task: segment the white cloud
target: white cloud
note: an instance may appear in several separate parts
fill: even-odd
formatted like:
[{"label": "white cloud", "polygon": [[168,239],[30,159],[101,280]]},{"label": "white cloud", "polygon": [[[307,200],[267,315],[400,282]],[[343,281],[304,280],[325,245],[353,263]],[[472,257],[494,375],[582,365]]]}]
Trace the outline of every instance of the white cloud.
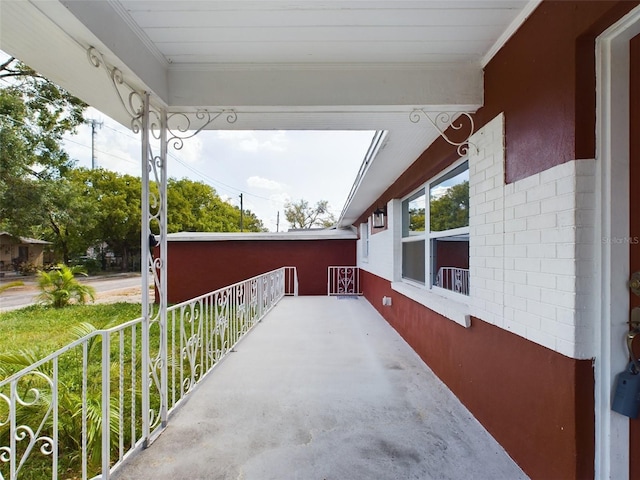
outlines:
[{"label": "white cloud", "polygon": [[202,155],[203,147],[202,138],[197,136],[183,140],[182,147],[178,150],[174,149],[174,143],[170,141],[170,152],[187,163],[192,164],[197,164],[202,160],[203,154]]},{"label": "white cloud", "polygon": [[451,187],[439,185],[431,189],[431,196],[433,199],[437,199],[441,197],[447,193]]},{"label": "white cloud", "polygon": [[235,198],[230,196],[231,195],[223,194],[219,194],[220,199],[225,202],[233,205],[235,200]]},{"label": "white cloud", "polygon": [[252,176],[247,179],[247,186],[267,190],[282,190],[286,186],[279,182],[258,176]]},{"label": "white cloud", "polygon": [[217,137],[222,140],[226,141],[238,150],[248,152],[255,153],[261,151],[283,152],[287,150],[288,140],[285,131],[270,132],[260,131],[240,131],[222,130],[217,132]]},{"label": "white cloud", "polygon": [[269,194],[269,198],[272,206],[279,209],[284,209],[285,204],[291,201],[291,196],[286,192],[279,193],[270,195]]}]

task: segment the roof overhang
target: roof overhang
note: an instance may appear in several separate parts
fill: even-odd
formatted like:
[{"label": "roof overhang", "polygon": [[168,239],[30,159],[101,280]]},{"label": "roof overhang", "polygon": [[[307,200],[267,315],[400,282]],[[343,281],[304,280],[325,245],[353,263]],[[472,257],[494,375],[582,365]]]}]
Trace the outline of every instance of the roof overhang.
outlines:
[{"label": "roof overhang", "polygon": [[475,112],[483,103],[483,66],[540,1],[514,0],[360,2],[356,0],[321,2],[276,0],[236,2],[226,0],[206,2],[174,1],[5,0],[0,3],[0,48],[25,62],[45,76],[124,125],[130,125],[130,119],[109,73],[88,61],[89,48],[100,54],[103,66],[117,69],[132,90],[151,93],[154,104],[171,112],[184,112],[234,110],[238,119],[231,124],[220,118],[206,127],[213,129],[250,129],[367,130],[387,132],[384,141],[359,178],[341,217],[341,226],[349,226],[440,134],[427,122],[412,123],[410,116],[415,109],[431,112]]},{"label": "roof overhang", "polygon": [[180,232],[167,235],[167,240],[171,242],[208,242],[231,241],[305,241],[328,240],[353,240],[357,239],[357,234],[351,230],[343,229],[308,229],[286,232],[248,232],[244,233],[230,232]]}]

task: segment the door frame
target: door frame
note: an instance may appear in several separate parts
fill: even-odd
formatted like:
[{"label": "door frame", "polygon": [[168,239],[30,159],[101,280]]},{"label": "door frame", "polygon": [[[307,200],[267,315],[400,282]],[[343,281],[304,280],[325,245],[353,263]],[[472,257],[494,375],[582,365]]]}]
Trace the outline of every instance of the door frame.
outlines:
[{"label": "door frame", "polygon": [[596,355],[595,362],[595,477],[601,479],[629,479],[629,422],[627,418],[611,411],[612,392],[616,374],[624,369],[628,361],[624,339],[627,332],[630,304],[627,283],[630,275],[629,256],[630,233],[629,228],[630,209],[629,196],[629,40],[640,33],[640,7],[637,7],[599,36],[596,41],[596,213],[595,241],[601,246],[596,248],[596,278],[600,278],[596,309],[595,342]]}]

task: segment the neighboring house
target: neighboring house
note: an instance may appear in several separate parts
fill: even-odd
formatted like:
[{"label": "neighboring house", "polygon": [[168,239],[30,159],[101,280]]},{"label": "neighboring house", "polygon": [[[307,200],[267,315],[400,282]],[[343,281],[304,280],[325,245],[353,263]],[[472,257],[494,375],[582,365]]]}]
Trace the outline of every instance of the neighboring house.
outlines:
[{"label": "neighboring house", "polygon": [[[318,22],[342,21],[327,31],[306,15],[305,2],[265,2],[272,10],[231,2],[185,2],[193,11],[183,12],[180,2],[165,2],[175,10],[155,10],[139,2],[3,2],[3,47],[123,123],[131,121],[110,89],[114,86],[102,71],[85,66],[87,53],[96,65],[115,65],[129,76],[132,90],[151,92],[156,103],[179,112],[213,105],[238,111],[232,127],[220,123],[208,128],[378,129],[337,225],[359,235],[345,240],[345,257],[360,267],[362,293],[448,386],[532,479],[640,478],[640,423],[611,410],[617,376],[630,361],[625,339],[640,306],[640,298],[628,290],[631,272],[640,271],[640,66],[640,8],[637,1],[386,2],[384,15],[367,9],[368,2],[324,2]],[[169,238],[169,255],[174,248],[185,267],[182,287],[199,294],[208,274],[218,274],[216,282],[235,281],[233,269],[246,255],[250,239],[190,238],[186,234]],[[468,111],[476,124],[465,151],[444,141],[435,129],[408,121],[427,112]],[[224,28],[242,42],[229,41],[207,22],[218,4],[224,5],[225,20],[240,21]],[[268,249],[243,271],[244,275],[264,272],[269,250],[258,236],[254,246]],[[411,10],[433,4],[434,14],[406,18],[393,7]],[[444,198],[459,206],[448,218],[440,218],[435,203]],[[269,22],[304,22],[305,28],[294,29],[303,41],[290,41],[291,26]],[[445,51],[414,51],[422,43],[449,49]],[[319,40],[318,63],[305,63]],[[311,267],[315,245],[310,242],[304,265]],[[26,39],[23,26],[31,20],[38,25]],[[376,210],[385,222],[375,229],[373,218]],[[324,256],[317,277],[329,261]],[[255,22],[247,27],[244,12]],[[152,170],[146,158],[143,171]]]},{"label": "neighboring house", "polygon": [[20,264],[27,263],[33,264],[36,267],[42,267],[44,263],[44,259],[48,245],[51,245],[51,242],[24,237],[14,236],[6,232],[0,232],[0,271],[4,271],[17,269]]}]

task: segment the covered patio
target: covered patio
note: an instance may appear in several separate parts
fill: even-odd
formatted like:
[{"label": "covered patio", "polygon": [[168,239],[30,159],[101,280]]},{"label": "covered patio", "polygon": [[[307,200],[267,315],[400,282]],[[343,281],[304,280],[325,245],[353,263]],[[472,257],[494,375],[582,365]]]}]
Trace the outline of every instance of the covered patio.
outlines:
[{"label": "covered patio", "polygon": [[[145,288],[141,318],[100,334],[103,342],[99,421],[110,417],[110,389],[120,395],[119,407],[132,403],[130,419],[120,423],[117,436],[103,427],[101,455],[84,455],[82,478],[92,478],[91,462],[101,461],[102,478],[154,478],[518,478],[523,475],[504,451],[532,478],[640,478],[640,422],[611,409],[616,377],[636,355],[624,340],[635,321],[640,299],[628,290],[631,273],[640,269],[637,184],[640,180],[640,1],[508,0],[305,1],[24,0],[0,2],[0,47],[141,136],[142,216],[143,286],[154,277],[157,307]],[[370,130],[373,138],[335,227],[354,243],[347,262],[360,271],[362,299],[287,298],[200,383],[201,376],[285,295],[294,295],[290,273],[300,266],[291,257],[242,276],[252,276],[286,264],[279,273],[238,283],[176,306],[168,293],[177,275],[169,249],[194,248],[193,238],[169,238],[166,214],[168,152],[179,149],[202,130],[275,130]],[[438,186],[467,170],[467,224],[442,231],[425,227],[413,230],[411,211],[436,194]],[[20,449],[28,436],[14,433],[31,427],[5,420],[13,435],[3,459],[11,480],[25,477]],[[438,246],[446,239],[468,243],[464,261],[438,265]],[[58,478],[58,437],[43,430],[32,435],[27,454],[38,440],[50,444],[52,478]],[[459,290],[442,288],[438,267],[469,271]],[[111,378],[109,355],[123,357],[134,338],[141,353]],[[192,267],[182,300],[239,280],[222,276],[216,264],[217,284],[195,293]],[[498,446],[432,373],[431,368],[503,446]],[[6,401],[15,420],[19,401],[16,379]],[[301,159],[300,175],[313,176],[313,169]],[[316,248],[303,264],[318,267]],[[86,405],[93,385],[82,389]],[[73,346],[86,349],[91,336]],[[239,276],[236,260],[227,271]],[[91,364],[84,355],[85,381]]]},{"label": "covered patio", "polygon": [[498,444],[414,352],[364,298],[304,296],[284,298],[199,385],[182,407],[178,408],[165,430],[150,447],[132,456],[112,477],[118,479],[261,479],[429,479],[482,478],[515,480],[527,477]]}]

